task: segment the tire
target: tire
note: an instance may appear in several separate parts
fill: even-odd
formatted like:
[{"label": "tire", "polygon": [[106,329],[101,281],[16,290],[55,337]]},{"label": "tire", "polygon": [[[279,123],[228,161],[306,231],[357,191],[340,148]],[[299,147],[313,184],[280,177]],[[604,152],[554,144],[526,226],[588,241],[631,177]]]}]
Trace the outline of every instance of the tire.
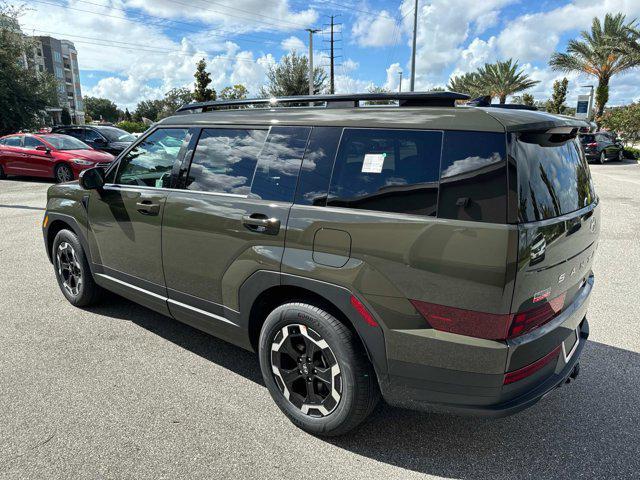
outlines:
[{"label": "tire", "polygon": [[67,165],[65,164],[58,164],[54,170],[54,175],[56,183],[62,183],[74,180],[73,170]]},{"label": "tire", "polygon": [[[376,376],[357,335],[332,315],[313,305],[302,303],[288,303],[278,307],[269,314],[262,328],[259,341],[259,360],[264,381],[273,399],[285,415],[298,427],[314,435],[337,436],[347,433],[365,420],[379,401],[380,393]],[[306,356],[311,351],[311,357]]]},{"label": "tire", "polygon": [[622,150],[619,150],[617,159],[621,162],[624,161],[625,156],[624,155],[624,150],[620,149]]},{"label": "tire", "polygon": [[0,166],[0,179],[6,179],[7,177],[1,164]]},{"label": "tire", "polygon": [[84,251],[76,235],[72,231],[64,229],[57,233],[52,246],[52,256],[55,274],[60,288],[63,294],[71,304],[77,307],[85,307],[96,303],[101,293],[101,288],[95,283]]},{"label": "tire", "polygon": [[604,151],[602,151],[599,157],[599,162],[600,164],[604,164],[606,161],[606,156]]}]

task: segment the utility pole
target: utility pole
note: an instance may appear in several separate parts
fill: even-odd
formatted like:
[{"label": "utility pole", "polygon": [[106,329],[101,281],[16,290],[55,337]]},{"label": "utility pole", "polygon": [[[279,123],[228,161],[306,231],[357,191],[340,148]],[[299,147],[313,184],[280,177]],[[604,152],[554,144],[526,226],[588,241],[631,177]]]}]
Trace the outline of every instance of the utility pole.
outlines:
[{"label": "utility pole", "polygon": [[306,29],[309,33],[309,94],[310,96],[314,95],[314,76],[313,53],[313,34],[319,32],[319,29],[313,29]]},{"label": "utility pole", "polygon": [[399,77],[399,81],[398,92],[401,93],[402,91],[402,79],[403,71],[401,70],[400,69],[398,73]]},{"label": "utility pole", "polygon": [[329,18],[331,19],[330,28],[330,94],[335,94],[334,71],[334,17],[333,15]]},{"label": "utility pole", "polygon": [[413,37],[412,44],[411,72],[410,83],[410,91],[414,93],[415,87],[415,73],[416,51],[417,25],[418,13],[418,0],[415,0],[414,9]]}]

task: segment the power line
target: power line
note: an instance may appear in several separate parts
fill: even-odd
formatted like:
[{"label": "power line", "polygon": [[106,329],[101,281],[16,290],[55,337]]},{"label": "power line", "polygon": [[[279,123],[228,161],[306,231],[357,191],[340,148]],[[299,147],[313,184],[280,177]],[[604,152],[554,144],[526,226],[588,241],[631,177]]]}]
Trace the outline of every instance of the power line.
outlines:
[{"label": "power line", "polygon": [[[82,40],[73,40],[74,43],[101,46],[109,46],[109,47],[140,51],[165,55],[168,54],[173,54],[186,57],[192,57],[198,53],[189,53],[179,50],[172,50],[149,47],[145,45],[119,41],[110,40],[106,40],[99,38],[42,30],[31,28],[24,28],[28,31],[35,31],[55,35],[60,35],[74,39],[79,38],[89,40],[94,40],[94,42],[90,42]],[[212,59],[225,59],[237,61],[243,61],[249,63],[256,63],[259,61],[245,58],[241,58],[222,55],[217,55]]]}]

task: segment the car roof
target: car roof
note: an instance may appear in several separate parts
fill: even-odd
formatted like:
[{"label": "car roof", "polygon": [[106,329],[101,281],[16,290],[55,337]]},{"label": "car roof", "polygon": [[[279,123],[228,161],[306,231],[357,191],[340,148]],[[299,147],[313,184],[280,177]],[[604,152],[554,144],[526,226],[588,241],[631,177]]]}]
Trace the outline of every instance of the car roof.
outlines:
[{"label": "car roof", "polygon": [[585,125],[583,121],[537,111],[469,106],[447,107],[427,107],[368,106],[352,108],[295,107],[263,108],[242,108],[208,111],[200,113],[185,111],[159,121],[158,125],[171,126],[240,125],[263,126],[274,126],[279,124],[295,126],[334,126],[358,128],[444,129],[449,130],[465,130],[494,132],[540,130],[563,126],[580,127]]}]

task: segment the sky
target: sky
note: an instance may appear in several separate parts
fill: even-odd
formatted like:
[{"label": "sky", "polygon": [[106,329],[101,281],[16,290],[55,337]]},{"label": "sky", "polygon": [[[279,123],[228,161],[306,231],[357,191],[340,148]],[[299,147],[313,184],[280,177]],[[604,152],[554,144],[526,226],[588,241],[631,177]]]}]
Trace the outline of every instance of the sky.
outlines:
[{"label": "sky", "polygon": [[[25,5],[26,9],[20,20],[24,33],[32,35],[47,35],[73,41],[77,47],[83,95],[109,98],[122,108],[134,108],[138,101],[159,98],[173,87],[193,86],[195,63],[205,57],[215,90],[239,83],[245,84],[253,97],[266,82],[265,71],[289,52],[308,53],[308,28],[321,29],[314,37],[314,63],[328,69],[329,25],[331,15],[335,16],[336,59],[335,78],[337,93],[364,92],[373,84],[397,91],[402,71],[402,91],[409,91],[409,83],[414,0],[56,0],[28,0],[8,3]],[[563,51],[568,41],[590,27],[593,16],[603,17],[608,12],[623,12],[629,19],[640,18],[640,0],[420,0],[418,8],[418,27],[416,57],[416,90],[445,87],[450,76],[472,71],[487,62],[514,58],[538,84],[528,91],[539,101],[549,98],[554,80],[567,76],[570,80],[568,103],[574,104],[578,94],[589,93],[582,85],[595,84],[595,78],[552,71],[547,64],[553,51]],[[610,105],[624,104],[640,99],[640,69],[613,78],[610,87]]]}]

